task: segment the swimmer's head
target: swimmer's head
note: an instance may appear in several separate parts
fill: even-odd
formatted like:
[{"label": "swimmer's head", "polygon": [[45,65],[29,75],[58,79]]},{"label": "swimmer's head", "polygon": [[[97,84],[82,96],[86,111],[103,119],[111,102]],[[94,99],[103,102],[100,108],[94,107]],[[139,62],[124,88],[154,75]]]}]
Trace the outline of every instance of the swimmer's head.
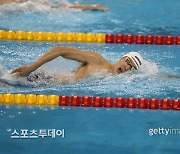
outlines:
[{"label": "swimmer's head", "polygon": [[115,64],[115,72],[118,73],[123,73],[130,70],[136,70],[140,68],[143,64],[143,60],[144,61],[141,55],[137,52],[130,52],[126,54]]}]

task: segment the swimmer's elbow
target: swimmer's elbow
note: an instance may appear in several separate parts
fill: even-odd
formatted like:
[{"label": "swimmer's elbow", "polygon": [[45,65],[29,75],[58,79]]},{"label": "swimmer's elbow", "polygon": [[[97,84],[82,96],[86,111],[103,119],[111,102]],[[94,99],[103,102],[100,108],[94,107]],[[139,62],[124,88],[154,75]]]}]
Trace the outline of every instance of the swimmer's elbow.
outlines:
[{"label": "swimmer's elbow", "polygon": [[81,61],[80,59],[82,58],[80,57],[84,57],[82,55],[82,51],[79,49],[71,47],[62,46],[58,46],[54,48],[55,52],[55,54],[64,58],[70,59],[78,61]]},{"label": "swimmer's elbow", "polygon": [[63,46],[57,46],[52,49],[56,51],[61,51],[62,50],[66,47]]},{"label": "swimmer's elbow", "polygon": [[54,52],[58,54],[58,56],[64,56],[67,52],[69,50],[68,47],[62,46],[57,46],[53,48]]}]

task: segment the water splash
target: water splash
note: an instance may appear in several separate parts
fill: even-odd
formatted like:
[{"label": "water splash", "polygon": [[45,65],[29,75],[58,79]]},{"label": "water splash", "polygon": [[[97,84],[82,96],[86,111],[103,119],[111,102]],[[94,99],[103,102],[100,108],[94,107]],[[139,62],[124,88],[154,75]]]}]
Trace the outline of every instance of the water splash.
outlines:
[{"label": "water splash", "polygon": [[[33,31],[51,31],[56,32],[63,31],[65,32],[74,31],[80,32],[88,22],[89,25],[96,23],[102,19],[104,18],[102,13],[95,13],[97,14],[87,11],[83,11],[76,9],[70,9],[66,7],[63,7],[63,5],[72,5],[72,4],[65,0],[65,1],[56,2],[52,1],[50,4],[47,0],[46,4],[41,1],[29,1],[19,4],[13,3],[1,6],[0,7],[0,15],[1,25],[0,23],[1,29],[7,30],[12,29],[16,31],[18,30]],[[91,30],[88,31],[93,31],[94,29],[91,25]],[[58,8],[54,7],[56,6],[61,6]],[[22,22],[24,24],[18,24]]]},{"label": "water splash", "polygon": [[[0,6],[0,15],[4,14],[8,14],[14,12],[49,12],[57,9],[54,8],[54,6],[71,5],[71,3],[66,0],[57,1],[45,0],[27,0],[27,1],[20,3],[10,3]],[[58,10],[60,10],[59,8]]]}]

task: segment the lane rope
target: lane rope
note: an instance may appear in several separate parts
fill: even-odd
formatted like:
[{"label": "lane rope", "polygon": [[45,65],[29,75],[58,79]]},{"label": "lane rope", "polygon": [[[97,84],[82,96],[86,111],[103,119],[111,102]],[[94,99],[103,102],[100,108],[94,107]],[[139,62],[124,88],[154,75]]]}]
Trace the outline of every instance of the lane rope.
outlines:
[{"label": "lane rope", "polygon": [[12,30],[7,31],[3,30],[0,30],[0,39],[3,40],[17,40],[36,41],[47,41],[66,42],[77,42],[96,43],[109,43],[124,44],[122,43],[131,44],[143,44],[154,45],[152,44],[159,45],[180,45],[180,36],[174,36],[168,35],[170,36],[156,35],[158,36],[150,35],[144,35],[136,34],[138,35],[129,34],[125,35],[121,34],[113,34],[93,33],[82,33],[66,32],[68,33],[60,32],[44,32],[24,31],[16,31],[16,32]]},{"label": "lane rope", "polygon": [[64,106],[85,107],[91,107],[118,108],[127,108],[134,109],[136,108],[141,109],[168,110],[173,110],[180,111],[180,100],[178,99],[172,99],[174,100],[166,99],[159,99],[153,98],[149,99],[145,98],[132,98],[134,97],[127,98],[119,97],[115,98],[111,97],[106,97],[94,96],[96,97],[88,96],[68,96],[62,95],[64,96],[52,95],[47,95],[39,94],[41,95],[29,94],[14,94],[9,93],[5,94],[0,94],[0,105],[21,105],[42,106]]}]

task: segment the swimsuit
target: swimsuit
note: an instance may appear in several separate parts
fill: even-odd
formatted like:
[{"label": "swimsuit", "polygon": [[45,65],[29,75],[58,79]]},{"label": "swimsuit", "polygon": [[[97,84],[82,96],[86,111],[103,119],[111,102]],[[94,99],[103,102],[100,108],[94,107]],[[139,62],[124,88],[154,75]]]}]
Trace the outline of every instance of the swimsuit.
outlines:
[{"label": "swimsuit", "polygon": [[26,76],[27,81],[32,82],[39,83],[37,82],[42,82],[49,83],[53,81],[53,76],[48,75],[43,72],[39,72],[31,74],[27,77]]}]

